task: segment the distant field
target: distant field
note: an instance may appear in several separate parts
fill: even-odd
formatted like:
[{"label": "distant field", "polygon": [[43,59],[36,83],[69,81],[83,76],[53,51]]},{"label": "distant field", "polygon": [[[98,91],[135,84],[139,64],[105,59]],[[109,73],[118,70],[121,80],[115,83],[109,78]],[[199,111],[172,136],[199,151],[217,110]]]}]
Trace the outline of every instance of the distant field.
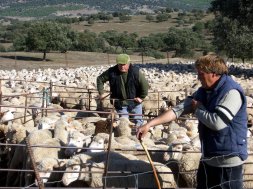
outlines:
[{"label": "distant field", "polygon": [[[173,8],[180,9],[186,11],[190,11],[194,9],[207,10],[210,6],[210,2],[213,0],[155,0],[157,1],[151,0],[125,1],[126,0],[63,0],[46,0],[40,1],[36,0],[22,1],[11,0],[5,1],[1,0],[4,1],[0,3],[0,16],[23,17],[37,17],[35,18],[44,17],[53,17],[56,12],[61,11],[70,11],[84,9],[84,8],[95,9],[98,11],[108,12],[112,12],[125,10],[129,10],[133,12],[137,12],[143,8],[147,7],[151,10],[155,10],[168,7]],[[80,11],[80,13],[85,14],[87,12]]]},{"label": "distant field", "polygon": [[[115,64],[115,55],[102,53],[82,52],[55,53],[47,53],[47,61],[42,61],[43,53],[13,52],[0,52],[0,69],[4,70],[15,69],[20,69],[25,68],[30,69],[47,68],[74,67],[78,67],[86,65],[98,65]],[[167,21],[158,23],[156,22],[149,22],[146,20],[144,15],[134,16],[132,18],[129,22],[125,23],[119,22],[118,18],[114,18],[113,20],[108,23],[100,22],[102,21],[96,22],[91,27],[86,22],[82,22],[78,24],[72,24],[71,27],[75,30],[81,32],[87,29],[98,34],[98,33],[103,32],[110,30],[115,30],[119,32],[127,31],[128,33],[132,33],[136,32],[139,37],[148,35],[152,33],[162,33],[167,32],[170,27],[177,27],[177,13],[173,13],[171,18]],[[156,60],[151,57],[144,57],[144,62],[153,62],[166,63],[169,61],[166,59],[160,60]],[[142,63],[142,57],[135,55],[131,55],[132,60],[137,63]],[[204,22],[213,18],[213,15],[206,15],[200,21]],[[2,45],[8,49],[11,45],[10,43],[3,43]],[[181,27],[191,27],[194,25],[185,25]],[[171,59],[170,57],[170,61],[177,60],[179,59]],[[167,55],[165,52],[165,58]]]},{"label": "distant field", "polygon": [[[99,21],[100,22],[96,22],[92,25],[87,25],[89,24],[85,21],[86,22],[81,22],[78,24],[72,24],[72,28],[75,30],[80,31],[88,30],[92,32],[98,33],[103,32],[110,30],[114,30],[120,32],[128,31],[126,32],[131,33],[132,33],[136,32],[140,37],[142,36],[146,36],[152,33],[163,33],[167,32],[170,27],[176,27],[177,25],[177,13],[173,13],[171,18],[167,21],[163,22],[149,22],[145,19],[145,15],[132,16],[132,18],[129,22],[123,23],[119,22],[118,18],[114,18],[113,20],[108,23]],[[201,21],[206,22],[208,20],[212,20],[214,16],[210,14],[205,16],[199,21]],[[193,24],[191,25],[187,25],[181,26],[185,28],[189,28],[193,26]]]}]

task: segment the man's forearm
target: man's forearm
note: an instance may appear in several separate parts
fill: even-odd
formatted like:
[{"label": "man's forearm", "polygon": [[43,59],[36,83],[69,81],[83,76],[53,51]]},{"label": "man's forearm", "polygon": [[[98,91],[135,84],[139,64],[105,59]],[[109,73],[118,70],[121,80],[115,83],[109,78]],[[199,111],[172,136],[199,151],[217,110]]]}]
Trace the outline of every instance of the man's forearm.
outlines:
[{"label": "man's forearm", "polygon": [[167,110],[167,111],[157,117],[153,119],[149,122],[146,124],[150,126],[148,127],[152,127],[162,124],[173,121],[174,120],[177,118],[176,115],[173,110]]}]

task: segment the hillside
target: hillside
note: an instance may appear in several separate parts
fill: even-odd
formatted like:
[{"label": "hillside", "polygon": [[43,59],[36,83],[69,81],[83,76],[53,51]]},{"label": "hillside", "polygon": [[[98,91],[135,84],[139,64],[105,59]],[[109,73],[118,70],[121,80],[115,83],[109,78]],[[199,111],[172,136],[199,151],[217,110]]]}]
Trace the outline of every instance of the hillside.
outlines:
[{"label": "hillside", "polygon": [[167,8],[179,9],[185,11],[194,9],[198,9],[205,10],[209,8],[211,0],[132,0],[128,1],[124,0],[2,0],[0,3],[0,16],[5,17],[51,17],[56,16],[66,11],[70,14],[74,13],[76,15],[85,14],[89,14],[96,11],[114,12],[117,11],[128,11],[132,13],[141,12],[139,11],[147,12],[151,12],[158,9],[163,8]]}]

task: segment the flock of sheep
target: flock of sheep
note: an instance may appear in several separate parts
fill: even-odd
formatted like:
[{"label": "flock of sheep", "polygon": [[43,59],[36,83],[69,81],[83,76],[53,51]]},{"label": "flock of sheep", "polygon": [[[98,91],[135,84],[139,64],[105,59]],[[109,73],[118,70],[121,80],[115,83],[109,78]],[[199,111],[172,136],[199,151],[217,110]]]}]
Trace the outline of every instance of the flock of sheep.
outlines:
[{"label": "flock of sheep", "polygon": [[[157,188],[151,165],[147,157],[135,135],[135,127],[130,120],[118,116],[113,110],[108,98],[102,101],[97,100],[96,77],[111,65],[104,66],[92,66],[69,69],[21,70],[0,70],[1,81],[0,88],[0,186],[13,187],[47,186],[58,187],[114,187],[125,188],[129,187],[142,188]],[[144,140],[154,164],[162,188],[170,188],[185,187],[194,188],[196,184],[196,171],[200,157],[200,144],[198,138],[197,126],[198,122],[193,116],[179,118],[178,121],[155,127]],[[138,64],[150,84],[149,95],[143,102],[144,120],[147,121],[151,118],[182,101],[185,97],[192,94],[200,85],[194,70],[194,62],[180,62],[172,64]],[[247,96],[249,127],[248,137],[249,143],[249,153],[253,152],[251,127],[253,123],[253,68],[252,64],[238,64],[228,63],[232,77],[241,84]],[[252,188],[252,168],[253,159],[250,155],[245,165],[244,188]],[[109,86],[105,85],[106,89],[109,92]]]}]

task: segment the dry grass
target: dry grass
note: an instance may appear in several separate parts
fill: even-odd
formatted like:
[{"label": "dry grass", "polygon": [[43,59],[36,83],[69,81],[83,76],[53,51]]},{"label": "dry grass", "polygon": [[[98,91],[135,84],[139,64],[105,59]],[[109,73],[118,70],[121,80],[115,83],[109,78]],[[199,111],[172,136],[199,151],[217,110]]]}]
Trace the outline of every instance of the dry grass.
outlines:
[{"label": "dry grass", "polygon": [[[126,32],[131,33],[132,33],[136,32],[140,37],[142,36],[146,36],[152,33],[163,33],[167,32],[170,27],[176,27],[177,25],[177,13],[173,13],[172,15],[171,13],[171,18],[164,22],[148,22],[145,15],[132,16],[132,18],[129,22],[125,23],[123,23],[119,22],[118,18],[114,18],[113,20],[108,23],[100,22],[102,21],[96,22],[92,25],[88,25],[86,21],[85,22],[81,22],[78,24],[72,24],[72,28],[80,32],[81,31],[88,30],[92,32],[98,33],[103,32],[110,30],[114,30],[120,32],[128,31]],[[211,15],[206,15],[199,21],[206,21],[211,19],[214,17]],[[194,25],[187,25],[182,27],[185,27],[183,28],[189,27],[189,28],[193,26]]]},{"label": "dry grass", "polygon": [[[97,65],[110,65],[115,64],[115,54],[98,53],[92,52],[81,52],[72,51],[65,53],[48,53],[46,62],[42,60],[43,54],[41,53],[19,52],[0,52],[0,70],[5,70],[18,69],[16,70],[25,69],[35,69],[42,68],[40,69],[51,68],[55,69],[60,68],[71,68],[84,66]],[[144,63],[167,63],[168,61],[167,59],[163,59],[157,60],[152,57],[144,57],[143,60]],[[130,55],[131,59],[133,63],[142,63],[142,57],[137,55]],[[170,57],[170,62],[174,61],[178,61],[178,59],[171,59]]]},{"label": "dry grass", "polygon": [[[0,52],[0,69],[5,70],[15,69],[19,70],[24,68],[29,69],[45,68],[76,67],[91,65],[100,65],[115,64],[115,55],[102,53],[82,52],[55,53],[47,53],[47,61],[42,61],[43,53],[13,52]],[[94,25],[90,26],[86,22],[82,22],[78,24],[73,24],[72,27],[75,30],[79,31],[83,31],[87,29],[98,34],[98,33],[103,32],[110,30],[115,30],[119,32],[127,31],[128,33],[132,33],[136,32],[140,36],[146,36],[152,33],[162,33],[167,32],[169,28],[177,25],[177,13],[172,13],[171,17],[168,21],[159,23],[155,22],[148,22],[144,15],[133,16],[131,20],[127,23],[123,23],[119,22],[118,18],[115,18],[111,21],[109,23],[97,22],[96,21]],[[156,60],[151,57],[144,57],[143,62],[153,62],[166,63],[169,61],[166,59],[160,60]],[[142,56],[132,55],[131,56],[132,61],[136,63],[142,63]],[[203,16],[202,21],[206,21],[212,19],[213,17],[212,15],[208,15],[204,17]],[[4,44],[7,49],[12,44]],[[170,57],[170,63],[179,59],[171,59]],[[185,27],[192,27],[192,25],[182,26]]]}]

